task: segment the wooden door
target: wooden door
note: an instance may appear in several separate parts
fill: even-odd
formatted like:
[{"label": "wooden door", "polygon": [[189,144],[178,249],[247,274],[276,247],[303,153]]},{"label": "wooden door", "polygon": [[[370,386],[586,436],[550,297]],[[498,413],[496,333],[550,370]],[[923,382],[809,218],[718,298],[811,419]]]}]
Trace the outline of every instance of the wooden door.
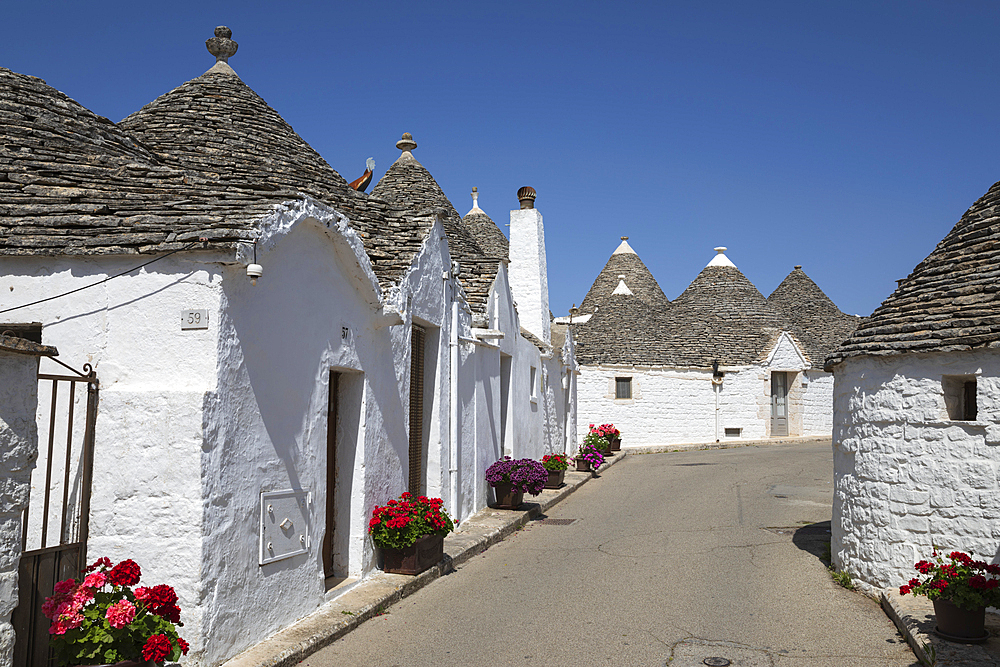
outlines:
[{"label": "wooden door", "polygon": [[336,492],[337,470],[337,433],[338,418],[340,373],[330,370],[329,383],[327,435],[326,508],[326,527],[323,543],[323,557],[325,576],[330,577],[335,576],[334,567],[335,532],[336,526]]},{"label": "wooden door", "polygon": [[788,436],[788,403],[787,399],[788,389],[788,374],[784,372],[771,372],[771,436]]},{"label": "wooden door", "polygon": [[409,477],[408,490],[415,495],[421,495],[423,483],[423,453],[422,444],[423,440],[424,384],[424,354],[426,334],[425,329],[417,325],[412,325],[411,342],[411,364],[409,406],[409,460],[408,469]]}]

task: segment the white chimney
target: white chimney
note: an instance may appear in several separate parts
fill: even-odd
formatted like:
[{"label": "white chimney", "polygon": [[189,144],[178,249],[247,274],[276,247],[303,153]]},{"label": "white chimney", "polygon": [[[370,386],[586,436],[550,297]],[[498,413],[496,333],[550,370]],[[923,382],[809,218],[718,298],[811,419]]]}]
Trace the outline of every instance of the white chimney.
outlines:
[{"label": "white chimney", "polygon": [[517,193],[521,208],[510,212],[510,255],[509,273],[511,289],[516,302],[521,325],[546,344],[551,344],[549,302],[548,297],[546,255],[542,215],[534,208],[535,190],[525,185]]}]

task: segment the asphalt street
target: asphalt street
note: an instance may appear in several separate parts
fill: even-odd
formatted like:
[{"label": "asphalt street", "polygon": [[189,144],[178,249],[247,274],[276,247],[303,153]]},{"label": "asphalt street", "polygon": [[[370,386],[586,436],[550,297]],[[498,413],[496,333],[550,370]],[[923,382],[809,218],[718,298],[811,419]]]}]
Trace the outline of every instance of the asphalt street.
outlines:
[{"label": "asphalt street", "polygon": [[716,657],[738,666],[809,667],[916,667],[913,654],[874,600],[834,584],[823,563],[828,547],[832,492],[832,453],[828,442],[630,456],[520,531],[302,662],[307,667],[494,665],[558,666],[619,665],[693,667]]}]

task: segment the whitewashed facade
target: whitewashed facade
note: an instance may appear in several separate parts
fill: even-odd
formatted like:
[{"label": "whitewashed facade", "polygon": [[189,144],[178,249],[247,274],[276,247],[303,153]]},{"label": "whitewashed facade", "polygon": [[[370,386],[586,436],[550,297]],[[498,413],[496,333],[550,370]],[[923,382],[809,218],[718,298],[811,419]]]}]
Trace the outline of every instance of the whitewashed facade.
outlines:
[{"label": "whitewashed facade", "polygon": [[559,322],[573,321],[580,349],[578,439],[586,435],[590,424],[613,423],[621,431],[623,448],[792,437],[828,437],[832,427],[832,375],[820,368],[829,344],[816,330],[831,327],[833,337],[850,334],[857,322],[841,313],[798,266],[767,300],[761,295],[719,248],[705,269],[676,301],[670,302],[624,237],[582,304],[581,310]]},{"label": "whitewashed facade", "polygon": [[[283,145],[299,145],[284,161],[303,156],[320,176],[301,186],[317,194],[286,197],[269,181],[266,189],[252,183],[239,193],[263,192],[262,200],[240,212],[199,210],[191,225],[218,218],[231,224],[141,239],[145,246],[121,250],[96,232],[89,242],[102,252],[52,251],[51,246],[4,248],[4,306],[27,304],[85,287],[81,292],[17,309],[17,319],[43,322],[43,342],[60,347],[61,358],[75,367],[90,363],[102,383],[95,436],[88,556],[136,560],[143,568],[143,583],[175,586],[191,651],[182,664],[213,667],[307,614],[362,579],[378,575],[375,551],[366,534],[371,509],[408,489],[413,326],[425,331],[420,491],[443,498],[452,517],[463,522],[491,501],[483,471],[503,454],[532,458],[563,449],[575,431],[573,337],[564,331],[559,347],[524,337],[504,261],[474,286],[485,294],[485,304],[474,301],[454,249],[456,231],[439,212],[413,212],[347,192],[342,180],[269,109]],[[158,193],[166,207],[184,199],[170,187],[187,188],[191,173],[141,162],[154,159],[133,146],[128,134],[90,119],[93,115],[36,80],[10,73],[45,104],[72,112],[111,136],[66,152],[100,155],[106,145],[126,146],[121,162],[142,175],[156,169],[177,181]],[[229,66],[219,66],[169,95],[204,100],[203,87],[258,104]],[[372,235],[364,208],[388,211],[409,245]],[[152,132],[169,99],[149,105],[146,118],[129,117],[131,131]],[[210,185],[196,193],[204,209],[225,196]],[[264,268],[253,285],[246,269],[251,262]],[[544,244],[531,246],[544,273]],[[147,220],[158,216],[156,197],[148,205]],[[180,144],[186,127],[167,133]],[[32,496],[45,485],[33,476]],[[386,261],[407,258],[402,270]],[[274,529],[287,518],[286,531]]]},{"label": "whitewashed facade", "polygon": [[899,587],[914,576],[913,563],[929,557],[932,551],[961,550],[987,562],[1000,563],[1000,306],[996,300],[997,266],[1000,259],[1000,182],[969,208],[956,225],[853,335],[828,358],[826,367],[834,373],[834,501],[831,545],[834,564],[866,586]]}]

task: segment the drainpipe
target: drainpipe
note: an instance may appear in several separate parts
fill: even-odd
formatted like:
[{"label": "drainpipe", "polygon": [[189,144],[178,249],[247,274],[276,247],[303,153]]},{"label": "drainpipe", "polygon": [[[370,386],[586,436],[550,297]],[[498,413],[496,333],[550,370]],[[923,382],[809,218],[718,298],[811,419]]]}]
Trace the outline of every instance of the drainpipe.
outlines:
[{"label": "drainpipe", "polygon": [[[458,500],[458,474],[459,440],[458,426],[459,418],[459,379],[458,375],[459,361],[459,302],[457,296],[457,287],[452,283],[451,297],[452,317],[450,336],[450,423],[449,427],[450,441],[450,463],[449,474],[450,488],[450,508],[453,514],[456,525],[460,519]],[[459,267],[457,262],[452,262],[452,280],[457,280],[457,276]]]}]

